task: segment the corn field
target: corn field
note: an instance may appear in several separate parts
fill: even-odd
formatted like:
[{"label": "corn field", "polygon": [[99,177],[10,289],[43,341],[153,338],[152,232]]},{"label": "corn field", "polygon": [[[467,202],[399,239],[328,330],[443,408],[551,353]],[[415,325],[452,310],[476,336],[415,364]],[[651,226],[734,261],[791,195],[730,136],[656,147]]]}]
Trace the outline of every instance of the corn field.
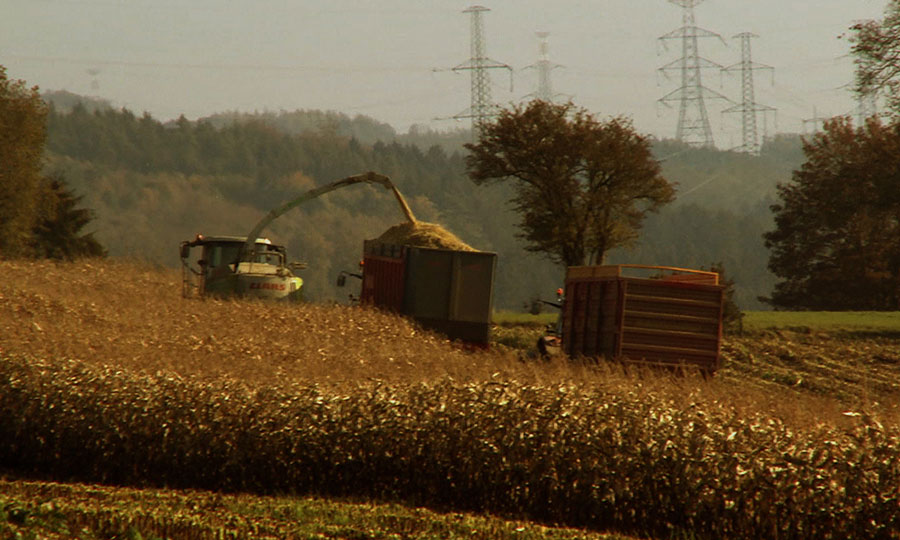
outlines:
[{"label": "corn field", "polygon": [[628,393],[593,392],[570,385],[531,385],[508,381],[473,383],[361,384],[351,392],[329,392],[310,384],[251,388],[237,381],[206,382],[167,374],[139,375],[109,367],[100,369],[75,362],[51,362],[11,358],[2,362],[0,410],[1,463],[23,473],[90,482],[265,493],[279,492],[367,497],[520,517],[537,521],[663,537],[690,531],[699,536],[770,538],[889,538],[900,529],[900,433],[861,414],[850,429],[825,428],[796,431],[771,418],[738,418],[724,406],[685,407]]},{"label": "corn field", "polygon": [[[646,374],[626,375],[592,366],[526,363],[504,353],[466,353],[392,316],[353,308],[182,301],[168,273],[110,265],[85,272],[93,287],[78,286],[82,267],[45,265],[30,273],[18,287],[0,285],[0,468],[26,477],[120,485],[201,489],[219,492],[284,493],[397,501],[408,505],[493,514],[550,524],[659,538],[897,538],[900,525],[900,427],[885,416],[836,402],[831,413],[793,390],[746,389],[724,377],[722,381],[666,380]],[[125,269],[141,277],[120,285],[111,279]],[[792,404],[806,404],[807,417],[782,414]],[[55,292],[41,280],[73,285]],[[756,354],[737,344],[730,351],[743,356]],[[0,274],[19,270],[13,263],[3,263]]]}]

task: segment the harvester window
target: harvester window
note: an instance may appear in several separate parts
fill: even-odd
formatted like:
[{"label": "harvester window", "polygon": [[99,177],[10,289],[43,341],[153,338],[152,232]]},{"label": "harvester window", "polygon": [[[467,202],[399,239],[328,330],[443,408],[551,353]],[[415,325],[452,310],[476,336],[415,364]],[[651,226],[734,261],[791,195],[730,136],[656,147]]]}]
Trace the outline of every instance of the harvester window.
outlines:
[{"label": "harvester window", "polygon": [[237,260],[240,248],[240,245],[211,245],[209,256],[206,258],[212,268],[235,263]]},{"label": "harvester window", "polygon": [[276,252],[270,252],[266,253],[259,253],[256,258],[256,262],[277,265],[280,263],[280,255]]},{"label": "harvester window", "polygon": [[[237,263],[243,243],[234,242],[236,243],[219,243],[206,245],[206,258],[210,268],[214,268]],[[278,251],[273,249],[267,244],[258,243],[256,246],[256,253],[251,262],[279,265],[283,259],[283,255]]]}]

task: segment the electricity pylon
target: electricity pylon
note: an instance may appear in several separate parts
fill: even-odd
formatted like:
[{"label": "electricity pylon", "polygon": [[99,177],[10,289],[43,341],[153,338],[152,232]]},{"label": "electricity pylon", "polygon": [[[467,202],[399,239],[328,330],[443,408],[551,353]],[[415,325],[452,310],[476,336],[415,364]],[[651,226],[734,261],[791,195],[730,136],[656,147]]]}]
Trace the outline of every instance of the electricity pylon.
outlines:
[{"label": "electricity pylon", "polygon": [[682,27],[659,37],[660,41],[665,45],[665,40],[680,39],[682,43],[682,57],[659,69],[666,77],[670,71],[678,71],[681,75],[681,86],[663,97],[658,101],[666,105],[675,101],[679,102],[679,115],[676,133],[676,139],[691,145],[705,147],[713,146],[714,142],[704,99],[704,95],[729,101],[726,97],[703,86],[701,79],[701,70],[707,68],[723,68],[718,64],[700,56],[698,49],[698,38],[717,37],[724,43],[720,35],[696,26],[693,7],[704,0],[667,0],[682,7]]},{"label": "electricity pylon", "polygon": [[486,121],[496,115],[496,105],[492,102],[489,73],[489,69],[506,69],[512,72],[512,68],[508,65],[488,58],[485,52],[485,38],[482,14],[490,10],[482,6],[475,5],[468,8],[462,12],[471,14],[471,59],[453,68],[452,71],[471,71],[471,104],[470,108],[454,116],[454,119],[471,118],[473,130],[478,134]]},{"label": "electricity pylon", "polygon": [[561,66],[550,61],[549,56],[548,32],[536,32],[537,37],[540,39],[539,48],[539,60],[523,69],[537,69],[538,78],[537,90],[525,97],[531,97],[531,98],[548,102],[553,102],[556,96],[553,91],[551,79],[551,74],[552,70]]},{"label": "electricity pylon", "polygon": [[866,93],[857,93],[857,125],[861,127],[865,125],[867,119],[878,114],[877,107],[876,95],[873,91]]},{"label": "electricity pylon", "polygon": [[722,69],[723,72],[730,72],[740,69],[742,81],[742,99],[741,103],[723,110],[724,113],[740,112],[742,116],[742,133],[743,137],[741,151],[749,154],[758,155],[760,151],[760,146],[757,129],[757,112],[775,112],[775,108],[755,103],[753,72],[757,70],[771,70],[774,78],[774,69],[770,66],[752,62],[750,39],[758,36],[747,31],[733,36],[741,40],[742,59],[740,63],[732,65]]},{"label": "electricity pylon", "polygon": [[99,83],[97,77],[101,71],[97,68],[90,68],[85,71],[92,77],[91,85],[91,89],[96,93],[99,89]]}]

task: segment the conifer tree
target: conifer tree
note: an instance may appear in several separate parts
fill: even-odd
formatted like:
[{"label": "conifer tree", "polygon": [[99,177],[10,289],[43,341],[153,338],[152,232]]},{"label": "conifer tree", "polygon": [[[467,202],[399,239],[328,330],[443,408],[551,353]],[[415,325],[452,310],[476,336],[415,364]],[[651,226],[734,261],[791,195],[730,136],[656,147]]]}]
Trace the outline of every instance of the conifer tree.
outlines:
[{"label": "conifer tree", "polygon": [[41,193],[40,216],[33,231],[32,246],[33,255],[40,258],[71,260],[84,257],[105,257],[106,249],[94,238],[93,233],[82,233],[83,228],[93,220],[94,216],[91,210],[77,207],[83,197],[73,195],[68,189],[61,175],[54,178],[45,179]]}]

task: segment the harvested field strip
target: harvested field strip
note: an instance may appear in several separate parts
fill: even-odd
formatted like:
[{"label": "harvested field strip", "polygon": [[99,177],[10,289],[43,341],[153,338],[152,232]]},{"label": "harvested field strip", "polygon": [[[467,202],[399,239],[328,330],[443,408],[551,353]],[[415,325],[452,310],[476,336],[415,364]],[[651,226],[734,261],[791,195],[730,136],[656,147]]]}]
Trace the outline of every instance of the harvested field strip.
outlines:
[{"label": "harvested field strip", "polygon": [[[329,385],[372,379],[403,383],[449,377],[459,381],[480,381],[497,373],[527,381],[577,380],[605,388],[634,385],[605,373],[593,374],[554,365],[521,363],[517,353],[467,353],[402,318],[372,310],[311,304],[289,305],[213,300],[205,301],[181,299],[178,272],[124,261],[111,260],[60,264],[46,261],[0,261],[0,354],[79,360],[86,363],[102,363],[151,374],[160,370],[211,378],[226,376],[249,382],[309,381]],[[844,409],[895,402],[900,394],[900,346],[896,340],[878,336],[852,337],[836,334],[769,331],[724,339],[722,366],[713,383],[732,395],[737,385],[744,396],[751,387],[763,389],[758,401],[771,414],[783,400],[777,393],[837,398]],[[495,335],[506,345],[532,348],[542,330],[540,323],[529,327],[505,327]]]},{"label": "harvested field strip", "polygon": [[747,336],[727,338],[723,345],[723,368],[717,376],[722,381],[741,386],[788,390],[804,394],[825,397],[840,402],[846,407],[870,407],[877,403],[882,407],[897,407],[900,394],[900,349],[895,339],[881,337],[856,338],[851,336],[780,331],[755,333]]},{"label": "harvested field strip", "polygon": [[900,454],[900,431],[863,414],[849,418],[848,428],[814,426],[798,431],[770,417],[737,415],[730,405],[711,403],[678,406],[670,399],[627,392],[594,391],[568,384],[535,385],[503,380],[464,384],[451,381],[389,385],[371,381],[337,392],[312,385],[250,386],[231,380],[207,381],[165,373],[150,375],[74,362],[8,358],[0,362],[0,441],[0,463],[20,473],[94,482],[269,493],[278,492],[361,497],[512,516],[545,522],[658,537],[689,532],[698,538],[888,538],[900,528]]},{"label": "harvested field strip", "polygon": [[746,330],[755,331],[771,329],[783,329],[790,328],[807,331],[846,332],[881,334],[900,334],[900,312],[818,312],[800,311],[796,312],[784,311],[754,311],[745,313],[743,325]]},{"label": "harvested field strip", "polygon": [[388,504],[383,505],[330,501],[317,498],[269,497],[196,491],[121,488],[92,485],[0,480],[0,537],[32,537],[50,539],[148,538],[224,539],[253,538],[362,538],[453,539],[458,538],[536,540],[625,540],[625,537],[592,533],[580,530],[553,529],[532,524],[463,514],[443,514]]}]

